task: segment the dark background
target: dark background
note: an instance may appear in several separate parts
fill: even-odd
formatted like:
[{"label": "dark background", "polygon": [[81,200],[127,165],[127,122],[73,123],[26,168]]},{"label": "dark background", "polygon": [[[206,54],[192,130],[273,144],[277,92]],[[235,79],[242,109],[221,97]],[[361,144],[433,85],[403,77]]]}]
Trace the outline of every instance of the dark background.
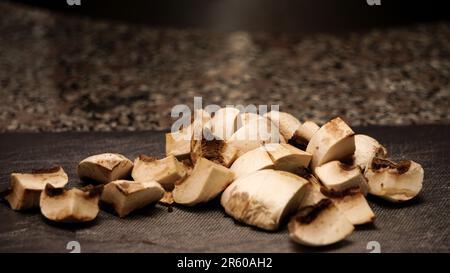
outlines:
[{"label": "dark background", "polygon": [[339,115],[354,125],[375,125],[450,124],[450,19],[444,1],[381,1],[381,6],[369,6],[366,0],[287,0],[283,1],[267,0],[163,0],[107,1],[81,0],[81,6],[69,6],[65,0],[37,1],[0,1],[0,132],[109,131],[160,130],[169,129],[173,122],[169,114],[174,105],[181,104],[192,106],[193,96],[202,96],[204,104],[230,105],[279,105],[281,110],[291,113],[302,121],[309,119],[321,124]]},{"label": "dark background", "polygon": [[17,2],[46,7],[66,12],[111,19],[123,20],[155,26],[167,26],[181,28],[192,27],[223,31],[245,30],[252,31],[258,30],[274,32],[295,33],[330,32],[349,30],[361,30],[369,28],[408,24],[414,22],[427,22],[441,20],[449,20],[449,13],[446,7],[446,1],[419,1],[415,0],[403,1],[381,0],[381,6],[369,6],[366,0],[347,0],[343,1],[329,0],[215,0],[139,0],[129,1],[113,0],[107,1],[81,0],[81,6],[69,6],[65,0],[18,0]]}]

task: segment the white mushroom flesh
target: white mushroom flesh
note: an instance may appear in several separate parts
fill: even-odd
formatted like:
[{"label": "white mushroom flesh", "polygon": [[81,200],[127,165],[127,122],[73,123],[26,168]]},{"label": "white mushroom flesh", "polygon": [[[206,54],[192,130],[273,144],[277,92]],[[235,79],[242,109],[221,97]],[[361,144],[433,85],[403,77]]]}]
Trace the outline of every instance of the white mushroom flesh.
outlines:
[{"label": "white mushroom flesh", "polygon": [[312,170],[321,165],[330,161],[344,159],[354,154],[355,149],[354,132],[342,119],[338,117],[330,121],[321,127],[312,137],[307,147],[306,151],[312,154],[311,167]]},{"label": "white mushroom flesh", "polygon": [[79,164],[77,170],[78,176],[82,179],[87,179],[102,183],[108,183],[112,181],[125,178],[129,176],[133,167],[133,162],[121,154],[109,153],[100,154],[91,156],[82,160]]},{"label": "white mushroom flesh", "polygon": [[164,196],[164,190],[158,182],[154,181],[147,181],[142,183],[124,180],[117,180],[106,185],[101,196],[101,201],[112,206],[120,217],[123,217],[136,210],[158,201]]},{"label": "white mushroom flesh", "polygon": [[174,201],[179,204],[190,206],[207,202],[217,196],[231,183],[234,178],[234,173],[227,168],[204,158],[197,159],[197,161],[190,175],[185,179],[176,184],[175,188],[172,193]]},{"label": "white mushroom flesh", "polygon": [[62,167],[53,167],[55,168],[38,170],[28,173],[12,173],[10,177],[10,189],[9,193],[5,198],[9,203],[12,209],[17,210],[31,209],[39,207],[40,194],[47,184],[50,184],[58,188],[64,187],[68,181],[68,177]]},{"label": "white mushroom flesh", "polygon": [[304,193],[304,186],[309,182],[304,179],[289,172],[271,170],[261,170],[235,180],[224,192],[221,198],[221,203],[224,208],[226,213],[241,222],[267,230],[277,230],[281,221],[298,207]]},{"label": "white mushroom flesh", "polygon": [[365,176],[368,180],[369,192],[374,195],[379,196],[393,202],[400,202],[409,200],[416,196],[421,191],[424,175],[424,171],[420,164],[413,161],[402,161],[397,163],[387,160],[379,158],[374,158],[370,166],[365,172]]}]

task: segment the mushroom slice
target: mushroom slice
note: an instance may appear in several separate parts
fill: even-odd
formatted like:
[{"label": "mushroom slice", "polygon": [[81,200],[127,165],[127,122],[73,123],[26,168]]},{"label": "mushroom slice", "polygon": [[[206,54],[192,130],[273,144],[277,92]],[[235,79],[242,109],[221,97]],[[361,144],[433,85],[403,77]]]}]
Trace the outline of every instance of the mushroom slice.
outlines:
[{"label": "mushroom slice", "polygon": [[306,180],[310,182],[309,183],[305,185],[305,194],[301,201],[300,206],[299,204],[299,209],[306,207],[315,205],[319,202],[324,199],[328,199],[321,191],[321,185],[317,178],[311,173],[309,171],[307,168],[299,168],[293,172]]},{"label": "mushroom slice", "polygon": [[255,113],[249,112],[244,112],[237,116],[237,121],[236,119],[237,124],[237,128],[239,128],[252,123],[256,123],[263,122],[268,123],[270,122],[267,118]]},{"label": "mushroom slice", "polygon": [[268,118],[274,125],[278,127],[281,135],[287,140],[291,139],[296,131],[301,125],[301,122],[291,114],[284,112],[275,111],[271,111],[265,114],[264,113],[264,117]]},{"label": "mushroom slice", "polygon": [[273,162],[270,156],[267,152],[263,147],[260,147],[247,152],[241,156],[232,164],[230,168],[234,173],[237,178],[241,177],[261,169],[273,168]]},{"label": "mushroom slice", "polygon": [[136,209],[142,208],[152,203],[159,201],[164,195],[164,190],[158,182],[154,181],[148,181],[140,183],[138,182],[123,180],[118,180],[107,184],[105,187],[101,196],[101,201],[112,206],[120,217],[124,217]]},{"label": "mushroom slice", "polygon": [[191,147],[191,161],[195,164],[198,159],[203,157],[214,162],[222,165],[228,168],[236,160],[238,152],[236,147],[227,144],[224,140],[218,139],[207,140],[203,138],[200,140],[192,140]]},{"label": "mushroom slice", "polygon": [[274,169],[281,170],[291,172],[299,168],[305,168],[309,165],[312,155],[309,153],[296,148],[290,144],[280,143],[273,143],[267,144],[264,147],[269,155],[274,164]]},{"label": "mushroom slice", "polygon": [[174,202],[181,204],[191,206],[201,203],[207,202],[218,195],[231,183],[234,178],[233,172],[227,168],[204,158],[199,158],[196,163],[192,172],[189,176],[175,185],[175,189],[172,191]]},{"label": "mushroom slice", "polygon": [[116,180],[128,177],[133,167],[133,162],[121,154],[109,153],[100,154],[91,156],[82,160],[79,164],[77,169],[78,176],[82,179],[90,179],[102,183],[107,183]]},{"label": "mushroom slice", "polygon": [[312,137],[307,147],[306,151],[313,155],[311,162],[311,168],[314,172],[316,167],[333,160],[343,159],[354,154],[355,148],[354,133],[352,130],[341,118],[337,117],[322,126]]},{"label": "mushroom slice", "polygon": [[306,149],[308,144],[312,137],[320,128],[317,124],[312,121],[305,121],[304,123],[299,126],[292,136],[288,139],[288,143],[300,149],[304,150]]},{"label": "mushroom slice", "polygon": [[375,217],[374,213],[370,207],[364,195],[359,187],[355,187],[353,188],[349,188],[345,190],[340,192],[332,190],[328,190],[324,188],[321,189],[321,193],[330,198],[338,209],[342,212],[353,225],[358,225],[370,223],[374,221]]},{"label": "mushroom slice", "polygon": [[192,132],[192,138],[195,139],[199,139],[203,138],[204,130],[208,130],[209,133],[212,129],[212,123],[210,114],[206,111],[202,109],[199,109],[195,110],[191,125],[189,126],[187,130],[191,130]]},{"label": "mushroom slice", "polygon": [[132,172],[132,178],[138,182],[155,181],[166,187],[170,187],[174,185],[176,181],[182,179],[186,174],[186,169],[185,165],[177,160],[175,156],[170,155],[165,158],[159,160],[155,158],[143,155],[138,156],[134,162],[134,166]]},{"label": "mushroom slice", "polygon": [[13,210],[20,210],[38,208],[39,206],[40,195],[46,184],[48,183],[56,187],[64,187],[68,181],[68,177],[62,167],[58,166],[53,168],[47,169],[35,170],[30,173],[12,173],[10,177],[10,189],[8,194],[5,198],[9,203]]},{"label": "mushroom slice", "polygon": [[233,133],[237,130],[237,118],[241,112],[237,108],[231,107],[222,108],[215,112],[214,116],[211,121],[213,134],[220,139],[225,140],[229,139]]},{"label": "mushroom slice", "polygon": [[61,188],[54,188],[51,184],[47,184],[40,197],[40,205],[43,216],[50,220],[57,222],[65,222],[70,223],[91,221],[95,219],[99,211],[98,203],[104,186],[102,185],[96,187],[88,186],[81,189],[73,188],[69,190]]},{"label": "mushroom slice", "polygon": [[285,217],[297,209],[304,194],[305,185],[309,182],[298,176],[288,172],[272,170],[260,170],[235,180],[224,192],[221,198],[221,203],[224,208],[226,213],[241,222],[267,230],[276,230]]},{"label": "mushroom slice", "polygon": [[172,155],[176,157],[180,160],[188,158],[190,154],[191,150],[191,145],[192,133],[190,129],[183,129],[176,132],[167,133],[165,136],[166,142],[165,151],[166,149],[166,156]]},{"label": "mushroom slice", "polygon": [[323,246],[333,244],[342,240],[349,236],[354,231],[354,226],[349,221],[333,203],[330,199],[324,199],[315,205],[306,207],[300,210],[290,221],[288,225],[289,235],[292,240],[300,244],[310,246]]},{"label": "mushroom slice", "polygon": [[381,145],[378,141],[371,137],[366,135],[358,134],[355,137],[355,146],[354,161],[354,165],[359,166],[364,171],[368,163],[375,157],[385,158],[387,156],[387,152],[386,148]]},{"label": "mushroom slice", "polygon": [[166,140],[166,144],[165,148],[166,152],[166,156],[173,155],[178,159],[181,160],[189,158],[191,150],[191,143],[192,139],[201,139],[204,129],[206,128],[211,130],[211,118],[210,114],[202,109],[198,109],[200,110],[195,110],[194,114],[191,118],[191,124],[188,126],[178,131],[173,132],[165,134]]},{"label": "mushroom slice", "polygon": [[421,191],[424,174],[424,171],[421,165],[413,161],[408,160],[406,161],[401,161],[397,163],[381,158],[374,158],[368,168],[365,172],[365,176],[368,180],[369,192],[374,195],[379,196],[393,202],[400,202],[409,200],[416,196]]},{"label": "mushroom slice", "polygon": [[338,192],[346,190],[352,188],[356,187],[361,189],[362,193],[367,194],[368,188],[367,181],[363,175],[360,168],[357,166],[352,166],[344,164],[338,161],[334,160],[324,164],[320,166],[315,169],[315,173],[323,185],[326,189],[333,190]]},{"label": "mushroom slice", "polygon": [[272,130],[271,124],[267,124],[267,119],[261,117],[261,119],[255,120],[240,128],[228,139],[227,144],[232,147],[236,148],[238,157],[242,156],[245,153],[261,146],[266,143],[278,143],[285,140],[276,130]]}]

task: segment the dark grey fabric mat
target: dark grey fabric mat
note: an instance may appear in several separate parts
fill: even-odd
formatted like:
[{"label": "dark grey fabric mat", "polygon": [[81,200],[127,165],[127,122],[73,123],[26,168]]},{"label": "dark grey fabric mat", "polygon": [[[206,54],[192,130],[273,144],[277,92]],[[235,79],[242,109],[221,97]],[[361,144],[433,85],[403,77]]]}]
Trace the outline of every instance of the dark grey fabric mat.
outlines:
[{"label": "dark grey fabric mat", "polygon": [[[410,126],[408,127],[376,127],[356,128],[357,132],[368,133],[386,145],[390,153],[395,158],[412,159],[422,164],[425,170],[424,188],[416,199],[401,205],[393,205],[373,197],[369,198],[370,203],[377,216],[375,224],[359,228],[345,241],[330,247],[315,249],[298,246],[289,240],[286,229],[272,233],[262,231],[246,226],[240,225],[225,215],[217,201],[197,208],[176,207],[170,214],[167,208],[159,205],[143,209],[124,219],[119,218],[102,210],[95,222],[85,225],[70,226],[50,223],[43,218],[39,212],[13,212],[6,203],[0,203],[0,252],[68,252],[65,245],[70,241],[79,241],[82,252],[294,252],[317,251],[342,252],[369,252],[366,248],[369,241],[378,241],[382,252],[450,252],[450,215],[449,211],[450,185],[449,163],[450,159],[450,126]],[[55,164],[61,164],[69,175],[71,185],[77,185],[76,166],[78,161],[91,154],[106,152],[115,152],[122,153],[132,159],[139,154],[164,155],[164,138],[162,132],[137,132],[135,133],[61,133],[29,134],[13,133],[0,135],[0,189],[5,189],[9,182],[9,173],[13,171],[26,171]]]}]

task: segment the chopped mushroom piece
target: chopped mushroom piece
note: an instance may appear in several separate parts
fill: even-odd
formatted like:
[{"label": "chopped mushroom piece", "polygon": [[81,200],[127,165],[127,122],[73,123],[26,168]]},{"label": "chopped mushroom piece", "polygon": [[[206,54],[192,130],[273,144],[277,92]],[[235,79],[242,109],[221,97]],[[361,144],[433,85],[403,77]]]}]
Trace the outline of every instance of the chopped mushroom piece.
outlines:
[{"label": "chopped mushroom piece", "polygon": [[353,225],[358,225],[370,223],[374,221],[375,215],[369,205],[364,195],[359,187],[351,188],[339,192],[322,188],[321,193],[330,198],[338,209],[342,212]]},{"label": "chopped mushroom piece", "polygon": [[292,240],[300,244],[310,246],[323,246],[333,244],[342,240],[349,236],[355,228],[333,203],[330,199],[324,199],[315,205],[303,208],[291,219],[288,225],[289,235]]},{"label": "chopped mushroom piece", "polygon": [[249,123],[240,128],[228,139],[227,144],[237,150],[237,156],[240,157],[245,153],[252,150],[262,146],[267,143],[276,143],[283,142],[284,138],[279,134],[278,130],[273,130],[274,127],[267,123],[268,119],[262,118]]},{"label": "chopped mushroom piece", "polygon": [[387,156],[387,152],[386,148],[381,145],[378,141],[371,137],[366,135],[358,134],[355,137],[355,146],[354,161],[354,165],[359,166],[362,170],[366,169],[368,163],[375,157],[385,158]]},{"label": "chopped mushroom piece", "polygon": [[357,187],[361,189],[362,193],[367,194],[368,188],[367,181],[363,175],[360,168],[357,166],[352,166],[344,164],[338,161],[331,161],[316,168],[315,172],[317,176],[321,182],[327,189],[332,190],[339,192],[352,188]]},{"label": "chopped mushroom piece", "polygon": [[301,126],[301,122],[291,114],[285,112],[271,111],[264,115],[264,117],[268,118],[273,124],[279,128],[280,132],[280,134],[285,138],[283,139],[288,140],[292,138],[297,129]]},{"label": "chopped mushroom piece", "polygon": [[176,184],[175,188],[172,193],[174,201],[179,204],[190,206],[207,202],[218,195],[231,183],[234,178],[234,173],[227,168],[204,158],[199,158],[196,163],[192,172],[188,177]]},{"label": "chopped mushroom piece", "polygon": [[261,170],[235,180],[224,192],[221,198],[221,203],[224,208],[226,213],[241,222],[267,230],[277,230],[281,221],[289,214],[297,209],[304,194],[305,185],[309,182],[298,176],[288,172],[272,170]]},{"label": "chopped mushroom piece", "polygon": [[191,141],[194,139],[201,139],[203,132],[205,128],[211,130],[211,118],[209,113],[201,109],[202,110],[196,110],[191,118],[191,123],[189,126],[179,129],[181,130],[170,132],[165,135],[166,140],[166,144],[165,148],[166,152],[166,156],[173,155],[179,160],[183,160],[189,158],[191,151]]},{"label": "chopped mushroom piece", "polygon": [[299,209],[306,207],[315,205],[324,199],[328,199],[321,191],[321,185],[317,178],[305,168],[300,168],[293,172],[310,182],[305,186],[305,195],[302,199],[300,204]]},{"label": "chopped mushroom piece", "polygon": [[132,174],[133,179],[138,182],[155,181],[166,187],[173,187],[174,183],[186,176],[186,169],[185,165],[177,160],[175,156],[170,155],[165,158],[159,160],[155,158],[146,156],[141,154],[139,157],[135,159]]},{"label": "chopped mushroom piece", "polygon": [[47,184],[40,197],[40,205],[43,216],[50,220],[57,222],[64,222],[71,223],[91,221],[95,219],[99,211],[98,203],[103,189],[103,185],[97,186],[98,187],[88,186],[81,189],[73,188],[69,190],[61,188],[54,188],[51,184]]},{"label": "chopped mushroom piece", "polygon": [[211,141],[203,138],[200,140],[192,140],[191,147],[191,161],[195,164],[198,159],[203,157],[216,163],[224,166],[229,167],[236,160],[238,153],[237,148],[226,143],[224,140],[211,138]]},{"label": "chopped mushroom piece", "polygon": [[166,156],[172,155],[176,157],[180,160],[188,158],[190,154],[191,150],[191,143],[192,135],[190,130],[186,129],[181,130],[176,132],[167,133],[165,136],[166,140],[166,147],[165,145],[166,152]]},{"label": "chopped mushroom piece", "polygon": [[312,137],[320,128],[317,124],[311,121],[305,121],[304,123],[299,126],[292,136],[288,139],[288,143],[300,149],[304,150],[306,149],[308,144]]},{"label": "chopped mushroom piece", "polygon": [[321,127],[312,137],[307,147],[306,151],[313,155],[311,162],[311,169],[315,172],[315,168],[330,161],[343,159],[354,154],[355,148],[354,133],[350,127],[339,117],[330,121]]},{"label": "chopped mushroom piece", "polygon": [[252,123],[258,123],[262,122],[266,124],[270,124],[270,122],[267,118],[255,113],[248,112],[244,112],[237,116],[237,121],[236,119],[238,129],[241,127],[245,126]]},{"label": "chopped mushroom piece", "polygon": [[109,153],[100,154],[91,156],[82,160],[79,164],[77,170],[78,176],[82,179],[88,179],[96,181],[104,184],[116,180],[128,177],[130,174],[133,167],[132,161],[120,154]]},{"label": "chopped mushroom piece", "polygon": [[219,138],[219,139],[226,140],[230,138],[238,128],[237,127],[237,118],[240,114],[240,111],[238,109],[231,107],[222,108],[215,112],[214,116],[211,121],[213,134]]},{"label": "chopped mushroom piece", "polygon": [[247,152],[241,156],[234,162],[230,168],[234,173],[237,178],[241,177],[261,169],[273,168],[273,162],[270,156],[264,147],[260,147]]},{"label": "chopped mushroom piece", "polygon": [[413,161],[401,161],[397,163],[381,158],[374,158],[364,174],[368,180],[369,192],[374,195],[379,196],[393,202],[400,202],[410,200],[418,194],[422,188],[422,184],[424,175],[424,171],[420,164]]},{"label": "chopped mushroom piece", "polygon": [[115,210],[119,217],[123,217],[135,210],[156,202],[160,200],[164,195],[164,190],[158,182],[154,181],[148,181],[140,183],[138,182],[123,180],[117,180],[106,185],[101,196],[101,201],[112,206]]},{"label": "chopped mushroom piece", "polygon": [[39,207],[40,194],[44,189],[47,183],[52,185],[55,187],[64,187],[68,181],[68,177],[62,167],[58,166],[53,168],[47,169],[35,170],[30,173],[12,173],[10,177],[10,189],[8,194],[5,198],[9,203],[13,210],[19,210],[30,209]]},{"label": "chopped mushroom piece", "polygon": [[310,162],[312,155],[309,153],[301,150],[289,144],[281,143],[274,143],[263,145],[272,160],[274,164],[274,169],[281,170],[291,172],[299,168],[304,168],[308,166]]},{"label": "chopped mushroom piece", "polygon": [[190,127],[192,131],[192,135],[193,139],[200,139],[204,136],[203,135],[205,129],[209,131],[213,130],[212,129],[212,123],[210,114],[206,111],[202,109],[198,109],[200,110],[195,110],[194,115],[192,118],[192,122],[190,126],[188,128]]}]

